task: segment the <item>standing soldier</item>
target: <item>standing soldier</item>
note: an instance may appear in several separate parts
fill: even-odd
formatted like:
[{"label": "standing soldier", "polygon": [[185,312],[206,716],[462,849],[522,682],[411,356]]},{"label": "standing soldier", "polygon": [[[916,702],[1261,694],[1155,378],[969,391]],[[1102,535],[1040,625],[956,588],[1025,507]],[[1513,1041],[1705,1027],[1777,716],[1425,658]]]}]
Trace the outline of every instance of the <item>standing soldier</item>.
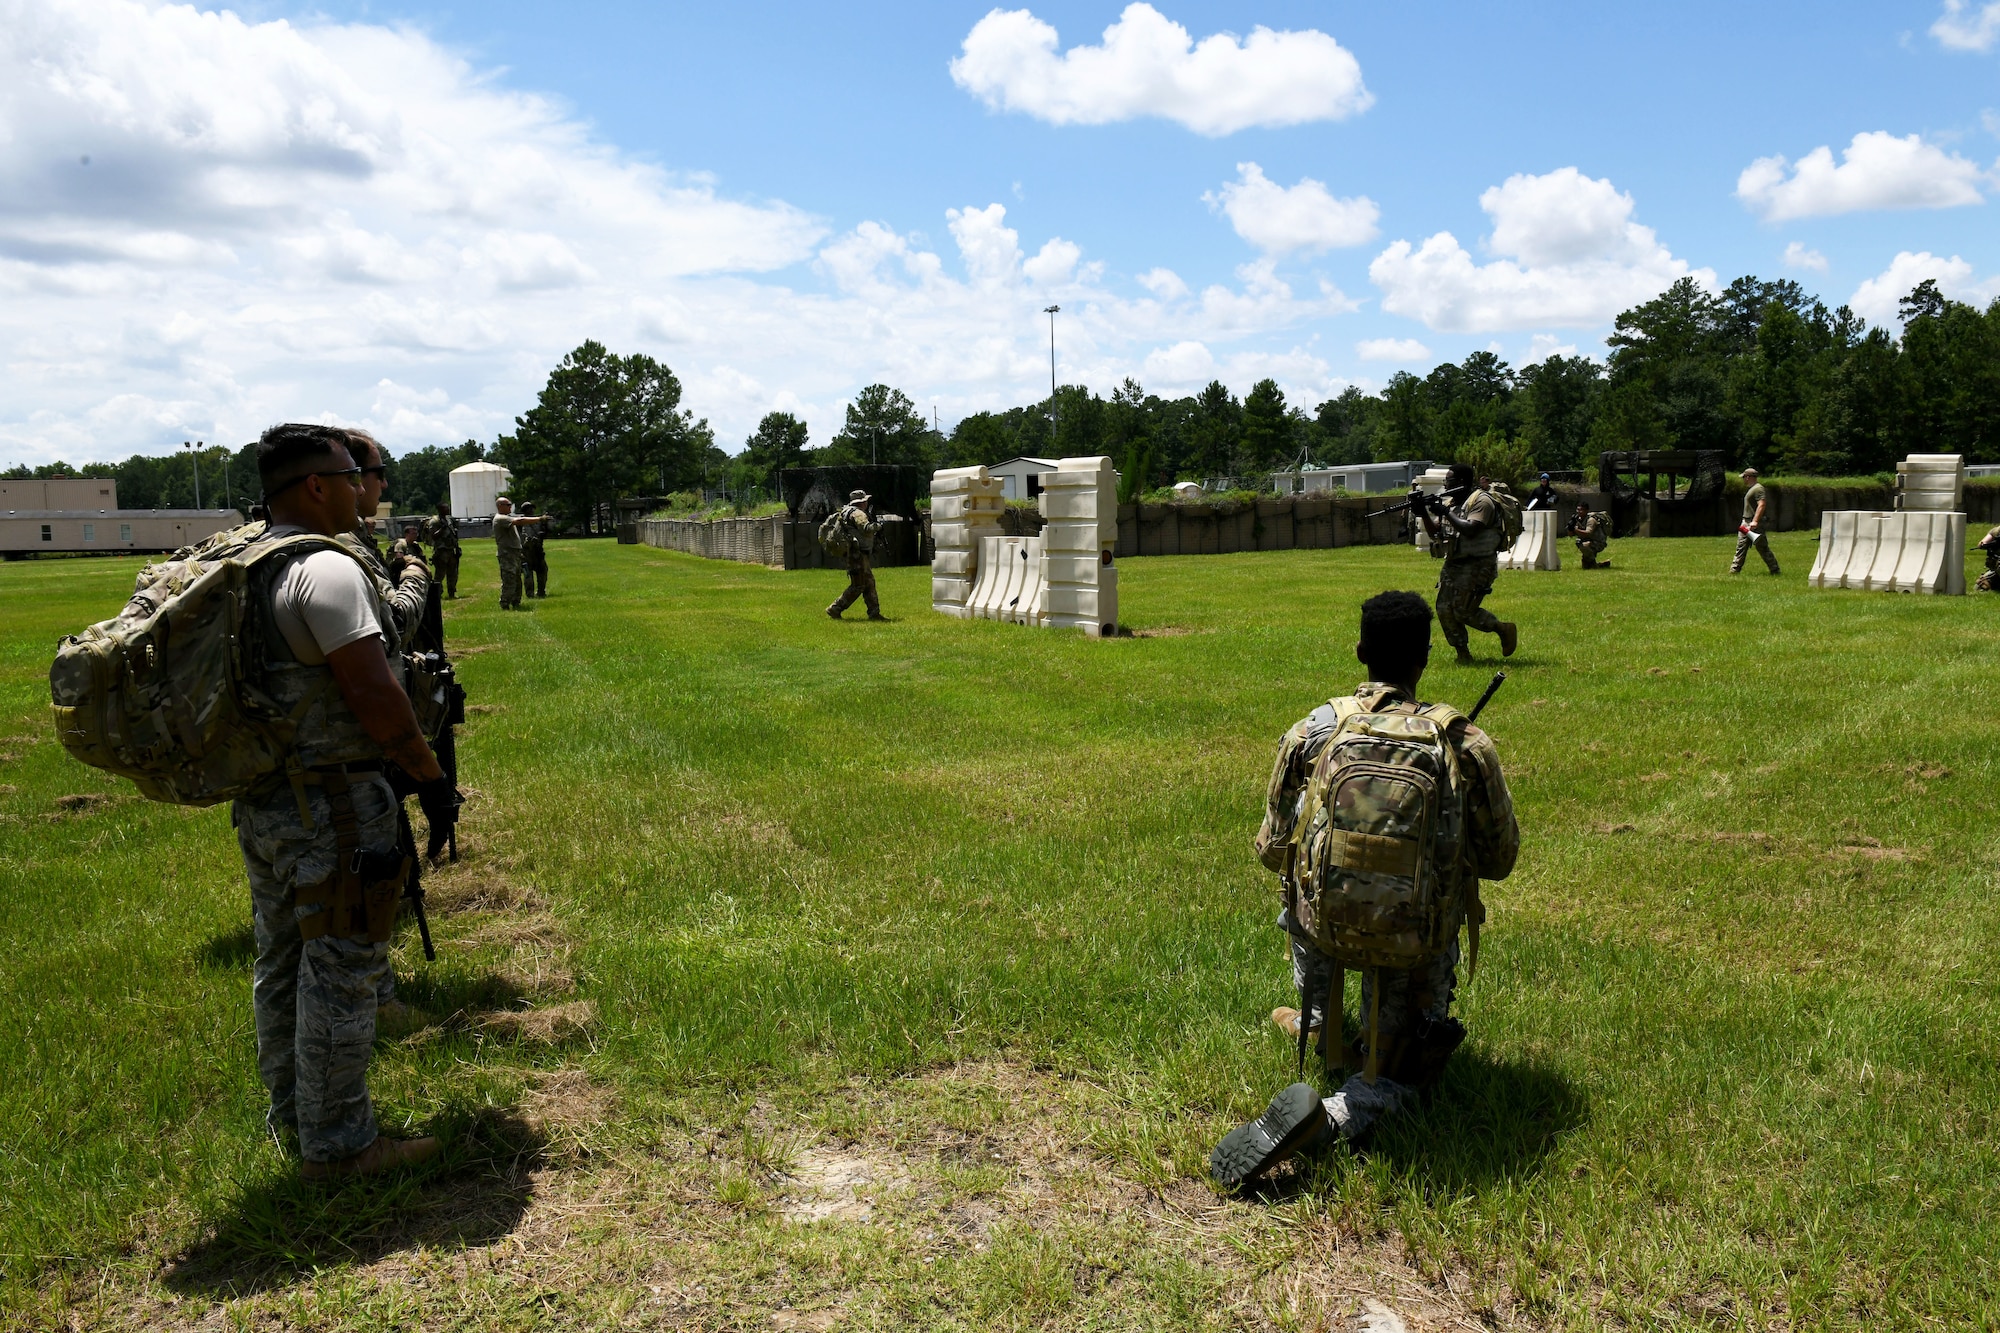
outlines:
[{"label": "standing soldier", "polygon": [[461,550],[458,528],[451,514],[448,501],[440,501],[436,508],[436,516],[424,521],[424,536],[431,544],[437,577],[444,585],[450,598],[455,599]]},{"label": "standing soldier", "polygon": [[1569,535],[1574,536],[1583,568],[1590,569],[1609,566],[1608,559],[1601,561],[1597,558],[1608,548],[1608,526],[1603,516],[1590,509],[1587,503],[1580,501],[1569,525]]},{"label": "standing soldier", "polygon": [[1976,589],[1981,591],[2000,592],[2000,526],[1995,526],[1976,545],[1985,554],[1985,569],[1976,582]]},{"label": "standing soldier", "polygon": [[1768,495],[1755,468],[1747,468],[1741,475],[1746,489],[1742,520],[1739,526],[1739,538],[1730,570],[1732,574],[1740,573],[1750,550],[1754,545],[1772,575],[1780,574],[1779,563],[1769,546],[1763,527],[1768,505]]},{"label": "standing soldier", "polygon": [[1485,491],[1476,487],[1474,470],[1466,464],[1452,464],[1447,473],[1444,496],[1462,495],[1459,504],[1441,508],[1439,514],[1425,508],[1421,514],[1435,554],[1442,544],[1444,562],[1437,587],[1437,621],[1446,641],[1456,650],[1458,664],[1471,664],[1468,628],[1493,633],[1499,638],[1503,656],[1511,656],[1518,643],[1518,628],[1513,622],[1500,621],[1481,605],[1497,580],[1497,556],[1502,534],[1502,521],[1497,502]]},{"label": "standing soldier", "polygon": [[532,527],[542,521],[538,518],[513,515],[511,499],[503,496],[496,499],[496,514],[492,523],[501,580],[500,603],[502,609],[519,609],[522,601],[522,552],[520,529]]},{"label": "standing soldier", "polygon": [[[1281,875],[1281,914],[1302,1009],[1280,1008],[1271,1018],[1297,1042],[1302,1021],[1328,1067],[1366,1065],[1323,1102],[1309,1085],[1294,1084],[1276,1097],[1263,1117],[1231,1133],[1213,1154],[1212,1171],[1224,1186],[1239,1186],[1297,1152],[1338,1137],[1353,1142],[1436,1083],[1466,1030],[1449,1012],[1455,991],[1460,931],[1469,923],[1475,963],[1481,908],[1477,882],[1507,878],[1519,853],[1519,831],[1494,744],[1486,733],[1450,707],[1417,702],[1417,689],[1430,657],[1431,610],[1415,592],[1385,592],[1363,603],[1356,654],[1371,677],[1350,696],[1330,700],[1293,726],[1281,740],[1255,848],[1263,864]],[[1344,1038],[1337,980],[1353,963],[1321,951],[1307,918],[1325,912],[1357,933],[1377,928],[1393,940],[1409,928],[1382,895],[1422,885],[1427,901],[1449,913],[1432,936],[1437,952],[1413,968],[1364,968],[1361,1041],[1351,1050]],[[1434,814],[1416,825],[1433,839],[1428,848],[1409,848],[1410,836],[1364,831],[1373,816],[1378,829],[1394,829],[1401,811],[1384,812],[1381,765],[1420,762],[1407,742],[1428,737],[1448,750]],[[1341,916],[1343,891],[1367,898],[1368,910]],[[1318,801],[1307,791],[1323,768]]]},{"label": "standing soldier", "polygon": [[[390,931],[405,862],[398,848],[399,808],[387,771],[392,764],[406,773],[431,824],[434,847],[456,818],[457,796],[423,735],[403,685],[395,619],[381,589],[346,542],[288,557],[257,584],[252,606],[266,624],[272,697],[282,708],[301,709],[295,739],[302,772],[236,804],[232,813],[252,890],[256,946],[253,985],[259,1070],[272,1098],[267,1119],[272,1130],[295,1129],[307,1179],[373,1174],[422,1162],[439,1150],[436,1138],[398,1140],[379,1134],[366,1082]],[[337,428],[297,424],[268,429],[258,443],[259,472],[271,515],[266,541],[310,533],[337,539],[355,527],[359,468]]]},{"label": "standing soldier", "polygon": [[1554,511],[1558,509],[1559,501],[1558,495],[1553,486],[1550,474],[1542,471],[1539,475],[1539,482],[1524,506],[1525,510],[1543,510]]},{"label": "standing soldier", "polygon": [[424,560],[420,534],[420,526],[415,520],[403,524],[403,535],[392,545],[391,552],[391,559],[413,559],[420,562]]},{"label": "standing soldier", "polygon": [[844,531],[848,539],[845,554],[849,583],[845,590],[827,609],[826,615],[837,620],[858,597],[864,600],[869,621],[881,621],[887,619],[881,613],[872,567],[872,557],[876,536],[883,521],[872,516],[872,498],[864,490],[851,491],[849,503],[836,515],[836,529]]},{"label": "standing soldier", "polygon": [[[545,548],[545,529],[538,523],[525,529],[521,534],[521,543],[526,597],[545,598],[548,572]],[[521,514],[525,517],[534,517],[537,509],[531,501],[522,505]]]}]

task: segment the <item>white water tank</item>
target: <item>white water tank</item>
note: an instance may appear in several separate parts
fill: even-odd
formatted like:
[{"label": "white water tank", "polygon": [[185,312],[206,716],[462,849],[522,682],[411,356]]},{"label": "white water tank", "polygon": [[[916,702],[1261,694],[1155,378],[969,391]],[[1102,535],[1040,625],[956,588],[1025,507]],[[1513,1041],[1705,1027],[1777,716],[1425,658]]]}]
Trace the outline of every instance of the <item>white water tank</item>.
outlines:
[{"label": "white water tank", "polygon": [[459,519],[492,518],[496,512],[495,499],[504,492],[513,478],[508,470],[491,462],[478,461],[456,468],[448,476],[452,514]]}]

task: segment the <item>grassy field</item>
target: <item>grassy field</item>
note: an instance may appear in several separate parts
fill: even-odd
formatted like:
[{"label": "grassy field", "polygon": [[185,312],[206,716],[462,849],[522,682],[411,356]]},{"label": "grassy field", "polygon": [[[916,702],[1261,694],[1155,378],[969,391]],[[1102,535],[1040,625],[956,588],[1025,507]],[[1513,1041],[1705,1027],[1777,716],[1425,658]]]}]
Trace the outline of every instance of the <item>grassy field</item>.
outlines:
[{"label": "grassy field", "polygon": [[[402,992],[446,1021],[379,1050],[374,1083],[383,1120],[449,1134],[446,1168],[420,1181],[316,1191],[263,1136],[250,1029],[246,893],[226,811],[154,807],[66,757],[49,732],[46,671],[55,637],[116,610],[135,563],[71,559],[0,568],[0,1318],[29,1326],[1313,1328],[1379,1298],[1419,1327],[1904,1328],[2000,1324],[2000,998],[1996,998],[1994,600],[1809,592],[1810,534],[1776,539],[1787,575],[1727,577],[1728,541],[1618,542],[1606,573],[1505,574],[1491,604],[1523,625],[1522,647],[1486,719],[1500,746],[1525,837],[1516,874],[1485,891],[1491,920],[1460,1009],[1471,1033],[1434,1102],[1359,1156],[1341,1151],[1239,1203],[1204,1184],[1207,1147],[1291,1078],[1291,1051],[1265,1018],[1289,991],[1272,883],[1249,851],[1275,738],[1312,704],[1353,687],[1356,603],[1383,587],[1427,587],[1435,566],[1402,547],[1127,561],[1119,641],[936,618],[923,569],[879,573],[889,625],[825,619],[839,575],[772,571],[596,542],[552,545],[553,595],[523,614],[499,613],[487,547],[468,547],[470,599],[447,605],[476,712],[464,734],[465,862],[433,878],[440,961],[399,945]],[[1493,665],[1435,668],[1424,693],[1469,707]]]}]

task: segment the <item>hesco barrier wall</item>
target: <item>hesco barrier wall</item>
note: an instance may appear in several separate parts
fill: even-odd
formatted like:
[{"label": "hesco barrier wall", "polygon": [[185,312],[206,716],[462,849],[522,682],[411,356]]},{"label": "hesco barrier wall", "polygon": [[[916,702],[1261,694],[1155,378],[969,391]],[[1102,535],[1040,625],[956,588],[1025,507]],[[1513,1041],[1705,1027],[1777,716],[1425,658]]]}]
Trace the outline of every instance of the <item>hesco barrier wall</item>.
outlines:
[{"label": "hesco barrier wall", "polygon": [[[724,559],[788,569],[822,568],[829,564],[818,542],[818,524],[778,515],[761,517],[709,520],[643,519],[635,524],[639,543],[714,559]],[[877,568],[928,562],[928,556],[919,552],[920,542],[913,523],[886,524],[878,534],[874,562]]]},{"label": "hesco barrier wall", "polygon": [[1369,520],[1365,515],[1401,498],[1394,494],[1343,498],[1295,496],[1212,504],[1140,504],[1119,506],[1117,556],[1224,554],[1247,551],[1333,548],[1354,545],[1395,544],[1408,540],[1402,513]]}]

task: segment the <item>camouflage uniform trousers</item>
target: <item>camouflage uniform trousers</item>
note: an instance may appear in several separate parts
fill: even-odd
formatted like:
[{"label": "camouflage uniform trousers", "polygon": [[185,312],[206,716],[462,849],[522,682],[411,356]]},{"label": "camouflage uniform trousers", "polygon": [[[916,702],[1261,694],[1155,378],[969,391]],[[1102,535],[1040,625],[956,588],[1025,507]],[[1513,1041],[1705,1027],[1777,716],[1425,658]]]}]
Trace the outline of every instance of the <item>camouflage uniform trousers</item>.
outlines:
[{"label": "camouflage uniform trousers", "polygon": [[548,578],[548,567],[545,550],[539,542],[530,547],[524,547],[523,566],[525,574],[525,587],[527,596],[539,598],[545,597]]},{"label": "camouflage uniform trousers", "polygon": [[842,613],[858,598],[863,599],[869,616],[879,616],[881,612],[870,557],[865,554],[853,554],[847,558],[848,586],[829,609],[835,615]]},{"label": "camouflage uniform trousers", "polygon": [[1772,575],[1780,573],[1779,562],[1770,548],[1765,533],[1761,532],[1740,532],[1731,567],[1731,573],[1740,573],[1746,561],[1747,555],[1754,545]]},{"label": "camouflage uniform trousers", "polygon": [[522,554],[518,548],[501,547],[498,551],[499,568],[501,581],[500,604],[503,608],[519,606],[522,599],[522,577],[523,565]]},{"label": "camouflage uniform trousers", "polygon": [[1468,628],[1498,634],[1500,622],[1497,617],[1481,605],[1482,601],[1492,590],[1498,572],[1497,555],[1449,560],[1444,561],[1437,586],[1436,611],[1441,632],[1447,643],[1456,649],[1466,650],[1469,643]]},{"label": "camouflage uniform trousers", "polygon": [[[378,995],[390,970],[387,946],[325,935],[304,941],[298,922],[322,910],[324,903],[296,900],[296,888],[328,881],[336,868],[337,849],[330,805],[319,787],[306,788],[315,828],[308,833],[289,785],[258,802],[238,801],[233,811],[252,894],[256,955],[252,980],[259,1072],[271,1098],[266,1122],[274,1134],[285,1127],[297,1130],[302,1157],[311,1162],[341,1161],[367,1148],[379,1133],[365,1079],[375,1034]],[[397,844],[398,808],[386,779],[378,775],[356,776],[351,791],[363,848],[386,851]]]},{"label": "camouflage uniform trousers", "polygon": [[[1359,1006],[1361,1042],[1365,1043],[1377,975],[1381,978],[1381,1000],[1377,1023],[1385,1050],[1392,1051],[1404,1043],[1420,1040],[1434,1025],[1446,1021],[1455,991],[1459,949],[1455,935],[1448,947],[1427,966],[1409,970],[1363,971]],[[1365,1136],[1381,1118],[1414,1101],[1419,1089],[1379,1073],[1375,1084],[1368,1084],[1362,1072],[1355,1072],[1325,1105],[1342,1135],[1351,1140]],[[1290,942],[1294,986],[1305,998],[1302,1010],[1311,1024],[1321,1025],[1333,975],[1333,959],[1290,931],[1286,915],[1279,916]],[[1337,1061],[1340,1041],[1338,1027],[1329,1030],[1328,1053]]]},{"label": "camouflage uniform trousers", "polygon": [[445,549],[441,548],[434,551],[433,564],[437,580],[445,586],[449,597],[455,599],[459,568],[460,553],[457,548]]},{"label": "camouflage uniform trousers", "polygon": [[1587,539],[1580,537],[1576,539],[1576,545],[1583,569],[1598,568],[1598,559],[1608,547],[1608,543],[1600,538]]}]

